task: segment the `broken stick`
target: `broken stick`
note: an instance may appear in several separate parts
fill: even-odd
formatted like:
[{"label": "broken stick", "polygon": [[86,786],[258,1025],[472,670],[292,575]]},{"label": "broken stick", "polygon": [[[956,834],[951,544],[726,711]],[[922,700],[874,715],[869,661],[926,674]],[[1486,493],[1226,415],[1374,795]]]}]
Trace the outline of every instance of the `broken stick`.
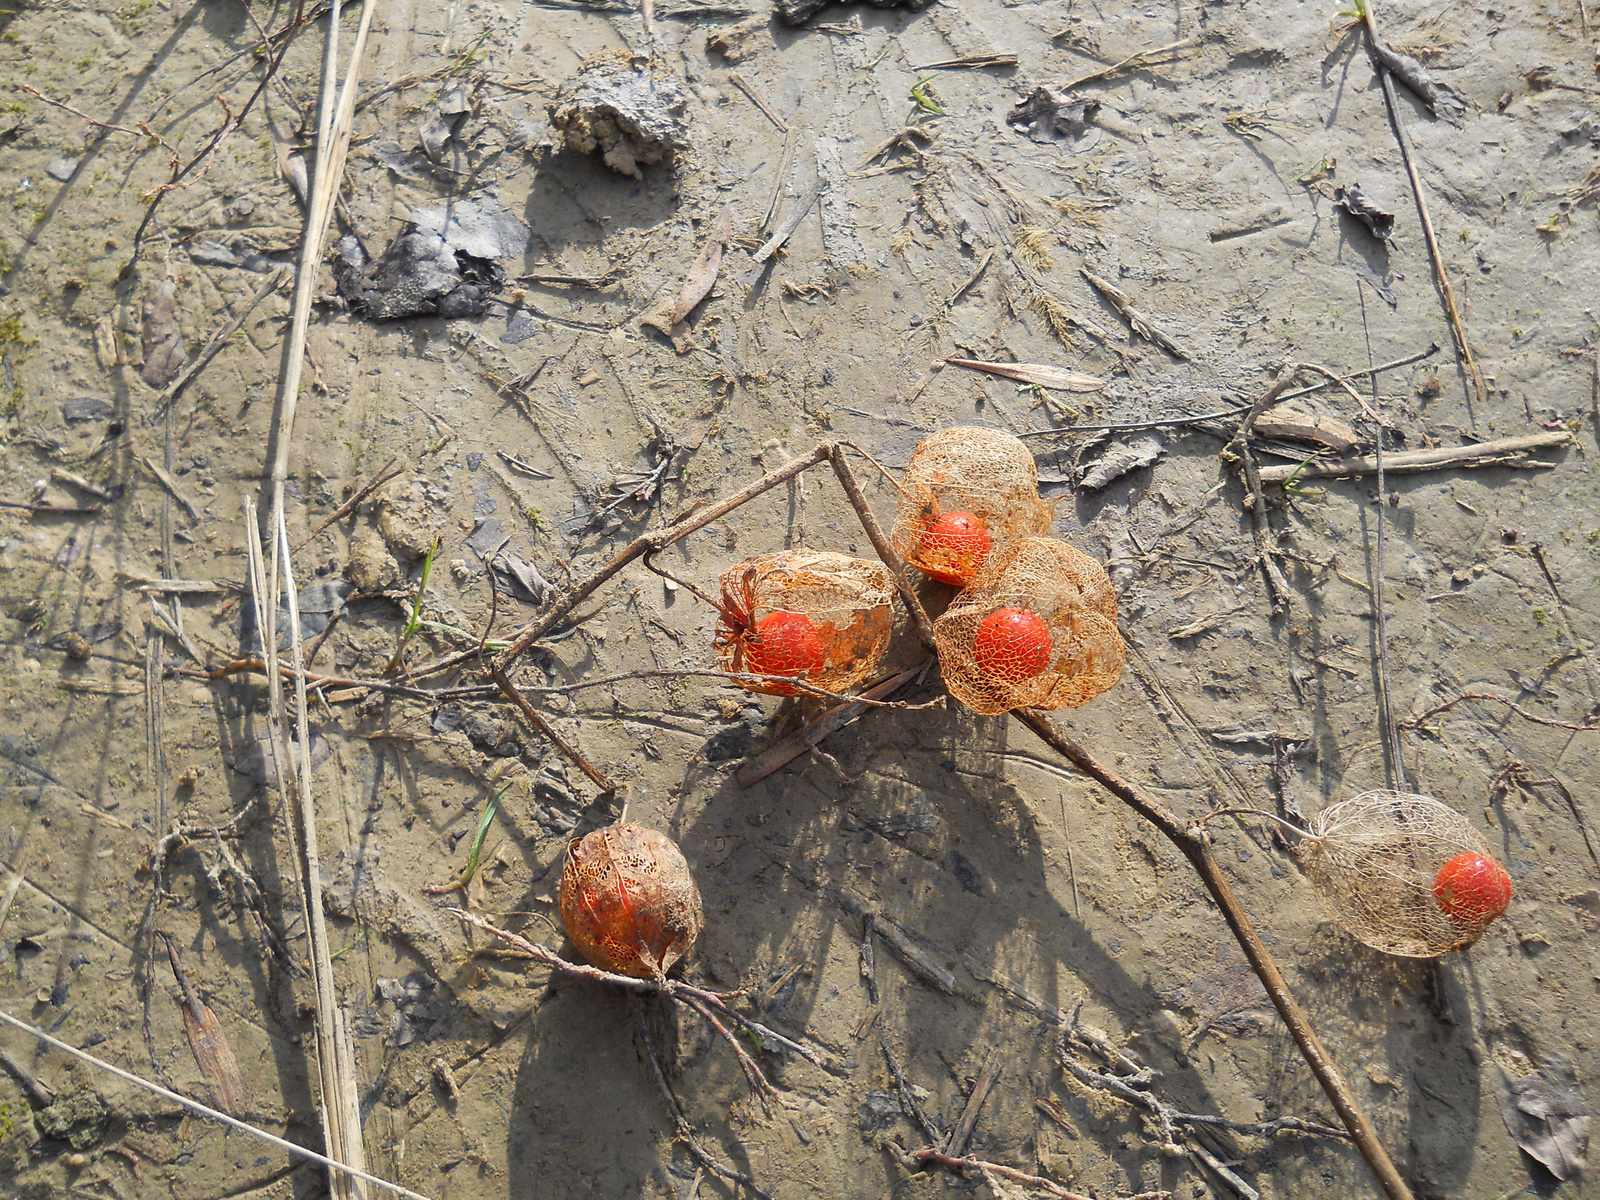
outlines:
[{"label": "broken stick", "polygon": [[1434,275],[1460,360],[1464,364],[1478,402],[1481,406],[1487,397],[1484,384],[1472,354],[1451,284],[1442,257],[1413,155],[1409,136],[1402,121],[1401,110],[1392,79],[1389,64],[1376,50],[1382,43],[1378,32],[1376,14],[1370,1],[1360,5],[1369,46],[1374,49],[1374,59],[1383,89],[1390,120],[1412,188]]},{"label": "broken stick", "polygon": [[[1523,463],[1529,451],[1558,448],[1572,443],[1572,435],[1565,431],[1508,438],[1454,447],[1442,447],[1385,455],[1383,465],[1386,474],[1412,473],[1449,467],[1477,467]],[[1344,459],[1316,460],[1300,465],[1278,465],[1259,469],[1261,483],[1284,483],[1289,480],[1369,475],[1377,472],[1377,459],[1373,454]],[[1555,464],[1532,460],[1524,464],[1530,467],[1551,467]]]}]

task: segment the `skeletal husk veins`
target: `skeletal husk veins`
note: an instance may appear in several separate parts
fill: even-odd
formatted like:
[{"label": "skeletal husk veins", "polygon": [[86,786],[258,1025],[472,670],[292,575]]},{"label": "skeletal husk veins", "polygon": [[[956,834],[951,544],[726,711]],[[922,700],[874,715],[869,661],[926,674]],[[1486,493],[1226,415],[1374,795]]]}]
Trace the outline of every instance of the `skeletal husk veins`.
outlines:
[{"label": "skeletal husk veins", "polygon": [[[1067,544],[1047,537],[1027,537],[993,551],[972,584],[960,593],[933,625],[942,676],[952,695],[972,711],[988,716],[1024,707],[1051,709],[1081,706],[1109,689],[1121,678],[1126,650],[1118,630],[1116,596],[1106,571],[1095,559]],[[986,620],[1009,608],[1034,616],[1048,630],[1048,657],[1041,670],[1035,660],[1015,670],[997,670],[982,646]],[[1019,646],[1019,653],[1032,658],[1040,649],[1032,638]]]},{"label": "skeletal husk veins", "polygon": [[[862,682],[878,665],[888,648],[893,625],[894,579],[887,566],[828,551],[790,550],[751,558],[728,568],[721,576],[722,600],[716,642],[723,669],[733,672],[791,674],[816,687],[836,692]],[[801,690],[780,682],[740,681],[747,690],[782,695],[800,694]],[[763,629],[782,637],[785,644],[776,647],[763,641]],[[777,614],[796,614],[809,622],[810,630],[794,619]],[[780,670],[762,671],[764,666],[777,666]]]},{"label": "skeletal husk veins", "polygon": [[[1435,891],[1441,868],[1463,854],[1481,855],[1499,867],[1487,842],[1463,815],[1431,797],[1378,789],[1328,807],[1311,820],[1309,835],[1294,848],[1298,862],[1334,919],[1358,940],[1382,952],[1405,957],[1435,957],[1477,941],[1501,911],[1447,913]],[[1505,877],[1505,898],[1509,900],[1510,880]]]}]

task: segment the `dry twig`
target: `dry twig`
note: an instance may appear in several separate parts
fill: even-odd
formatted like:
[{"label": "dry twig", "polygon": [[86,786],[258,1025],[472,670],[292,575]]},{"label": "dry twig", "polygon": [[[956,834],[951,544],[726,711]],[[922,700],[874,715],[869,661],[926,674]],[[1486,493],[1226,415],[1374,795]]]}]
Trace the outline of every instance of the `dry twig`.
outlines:
[{"label": "dry twig", "polygon": [[1002,1069],[1002,1053],[997,1047],[988,1056],[975,1081],[957,1124],[941,1149],[941,1153],[952,1158],[961,1159],[975,1129],[977,1120],[983,1104],[999,1077]]},{"label": "dry twig", "polygon": [[[1384,456],[1384,471],[1389,474],[1411,473],[1450,467],[1481,467],[1519,463],[1533,450],[1558,448],[1573,443],[1572,434],[1563,431],[1514,437],[1451,447],[1442,447],[1392,454]],[[1283,483],[1292,478],[1296,480],[1369,475],[1377,471],[1377,456],[1368,455],[1342,459],[1322,459],[1303,464],[1288,464],[1260,468],[1261,483]],[[1531,467],[1547,467],[1553,465],[1533,460],[1524,464]]]},{"label": "dry twig", "polygon": [[[569,962],[544,946],[495,926],[486,920],[462,909],[446,908],[447,912],[463,922],[492,934],[535,961],[568,975],[608,984],[639,994],[659,993],[700,1012],[713,1012],[756,1033],[764,1045],[770,1043],[796,1054],[818,1067],[824,1067],[823,1059],[810,1048],[737,1011],[728,1001],[739,993],[716,993],[673,978],[645,979],[608,972],[595,967]],[[718,1028],[725,1039],[731,1040],[733,1035],[719,1024]]]},{"label": "dry twig", "polygon": [[1591,715],[1581,725],[1539,715],[1522,707],[1507,697],[1494,693],[1474,691],[1465,691],[1450,700],[1430,708],[1420,715],[1399,723],[1401,728],[1422,730],[1432,718],[1452,709],[1457,705],[1467,700],[1488,701],[1503,705],[1516,715],[1531,722],[1549,727],[1578,732],[1584,732],[1600,730],[1600,720]]},{"label": "dry twig", "polygon": [[396,467],[397,458],[392,457],[379,470],[373,478],[359,488],[295,548],[297,553],[329,527],[350,514],[374,491],[404,472],[405,467]]},{"label": "dry twig", "polygon": [[720,1177],[745,1187],[763,1200],[772,1200],[771,1194],[760,1188],[750,1176],[720,1162],[703,1147],[693,1135],[692,1128],[665,1078],[642,1008],[635,1008],[636,1027],[646,1051],[646,1056],[653,1079],[666,1102],[674,1123],[675,1137],[684,1144],[701,1167]]},{"label": "dry twig", "polygon": [[1269,591],[1272,616],[1279,617],[1288,612],[1288,599],[1291,589],[1277,562],[1277,540],[1271,529],[1261,488],[1261,477],[1250,446],[1250,435],[1257,418],[1283,395],[1293,381],[1296,368],[1292,363],[1282,371],[1275,382],[1251,407],[1243,419],[1228,449],[1239,461],[1249,489],[1248,501],[1257,553]]},{"label": "dry twig", "polygon": [[1460,358],[1466,367],[1479,405],[1485,402],[1484,385],[1468,344],[1464,328],[1442,257],[1414,160],[1409,137],[1402,122],[1401,113],[1388,63],[1375,48],[1381,46],[1374,9],[1373,0],[1365,0],[1360,6],[1374,63],[1382,83],[1390,120],[1412,188],[1435,278]]},{"label": "dry twig", "polygon": [[[1061,86],[1058,91],[1069,92],[1084,84],[1110,78],[1128,69],[1149,66],[1158,56],[1190,48],[1200,43],[1200,38],[1190,37],[1137,53],[1105,67],[1078,77]],[[1059,38],[1073,31],[1069,28],[1052,35],[1052,39]]]},{"label": "dry twig", "polygon": [[1289,1029],[1290,1033],[1389,1200],[1413,1200],[1412,1194],[1357,1101],[1297,1003],[1274,959],[1236,898],[1210,849],[1210,840],[1202,827],[1183,823],[1163,805],[1114,774],[1036,710],[1016,710],[1011,715],[1069,761],[1134,810],[1168,839],[1191,864],[1220,910],[1250,964]]}]

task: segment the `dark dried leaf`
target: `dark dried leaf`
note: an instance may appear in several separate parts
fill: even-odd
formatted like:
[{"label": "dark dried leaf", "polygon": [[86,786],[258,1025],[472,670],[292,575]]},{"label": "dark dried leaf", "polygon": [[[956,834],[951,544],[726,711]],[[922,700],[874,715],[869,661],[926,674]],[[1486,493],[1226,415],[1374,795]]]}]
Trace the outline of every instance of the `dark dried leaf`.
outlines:
[{"label": "dark dried leaf", "polygon": [[[307,640],[321,634],[355,589],[351,582],[342,579],[333,582],[310,585],[296,593],[301,637]],[[247,594],[247,603],[242,605],[238,624],[241,651],[246,654],[260,654],[263,642],[256,621],[256,607]],[[276,632],[279,645],[286,646],[289,642],[289,613],[286,605],[280,604],[276,616]]]},{"label": "dark dried leaf", "polygon": [[419,126],[419,142],[427,158],[436,164],[440,162],[446,148],[461,121],[460,116],[449,116],[435,109]]},{"label": "dark dried leaf", "polygon": [[1078,96],[1071,92],[1057,92],[1045,87],[1037,87],[1027,98],[1008,113],[1007,123],[1018,128],[1036,142],[1045,144],[1062,143],[1073,153],[1081,153],[1093,148],[1100,141],[1101,131],[1090,124],[1102,105],[1096,98]]},{"label": "dark dried leaf", "polygon": [[539,331],[539,327],[525,310],[519,308],[511,311],[508,316],[506,332],[500,338],[502,344],[515,345],[534,337]]},{"label": "dark dried leaf", "polygon": [[198,1067],[212,1089],[215,1105],[226,1113],[237,1116],[249,1111],[249,1093],[238,1063],[225,1034],[215,1015],[200,997],[184,972],[175,946],[165,938],[170,965],[182,994],[180,1004],[185,1032]]},{"label": "dark dried leaf", "polygon": [[62,408],[63,418],[68,422],[85,422],[108,421],[114,417],[115,410],[112,404],[104,400],[96,398],[76,398],[64,402]]},{"label": "dark dried leaf", "polygon": [[1559,1182],[1572,1178],[1585,1168],[1590,1118],[1586,1107],[1580,1098],[1563,1090],[1559,1091],[1538,1074],[1531,1072],[1518,1079],[1504,1079],[1498,1094],[1502,1117],[1508,1131],[1523,1151]]},{"label": "dark dried leaf", "polygon": [[481,519],[465,542],[466,547],[474,552],[480,559],[497,551],[509,540],[509,535],[502,532],[502,522],[497,519]]},{"label": "dark dried leaf", "polygon": [[208,1006],[197,1000],[198,1013],[186,1003],[183,1007],[183,1019],[187,1038],[199,1069],[211,1087],[216,1107],[232,1115],[239,1115],[249,1111],[248,1091],[239,1066],[218,1020]]},{"label": "dark dried leaf", "polygon": [[1466,110],[1465,101],[1447,85],[1433,80],[1417,59],[1400,53],[1383,43],[1373,43],[1372,51],[1382,64],[1421,98],[1434,116],[1460,127]]},{"label": "dark dried leaf", "polygon": [[494,557],[489,564],[496,582],[502,593],[533,604],[541,604],[553,588],[534,565],[509,552],[502,552]]},{"label": "dark dried leaf", "polygon": [[422,177],[413,168],[413,156],[402,148],[397,141],[385,141],[374,144],[369,152],[390,171],[402,178],[414,181]]},{"label": "dark dried leaf", "polygon": [[[248,777],[259,786],[278,787],[277,763],[269,736],[263,734],[243,750],[232,764],[233,770]],[[310,754],[313,773],[331,756],[331,747],[321,734],[313,734]],[[289,753],[297,755],[299,751],[291,746]]]},{"label": "dark dried leaf", "polygon": [[1358,183],[1349,183],[1336,189],[1334,195],[1335,206],[1360,222],[1380,241],[1387,241],[1393,234],[1396,214],[1382,210],[1362,193]]},{"label": "dark dried leaf", "polygon": [[1193,982],[1174,991],[1172,997],[1175,1003],[1193,1010],[1198,1020],[1195,1039],[1208,1030],[1234,1037],[1248,1037],[1262,1034],[1278,1017],[1266,991],[1253,969],[1246,963],[1210,975],[1197,977]]},{"label": "dark dried leaf", "polygon": [[46,648],[57,651],[65,651],[68,647],[68,639],[75,636],[80,637],[90,644],[96,644],[113,638],[122,632],[123,626],[120,622],[107,622],[95,624],[81,630],[64,631],[53,636],[43,643]]},{"label": "dark dried leaf", "polygon": [[164,387],[177,373],[186,357],[186,345],[176,319],[177,281],[168,276],[150,290],[143,303],[142,326],[142,345],[144,361],[140,377],[154,388]]}]

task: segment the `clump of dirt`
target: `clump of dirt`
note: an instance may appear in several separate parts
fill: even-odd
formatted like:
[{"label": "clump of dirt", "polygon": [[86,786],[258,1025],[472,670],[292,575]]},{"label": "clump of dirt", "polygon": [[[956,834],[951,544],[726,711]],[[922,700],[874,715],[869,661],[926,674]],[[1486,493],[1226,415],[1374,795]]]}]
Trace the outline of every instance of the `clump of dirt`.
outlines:
[{"label": "clump of dirt", "polygon": [[109,1121],[108,1106],[98,1093],[86,1085],[81,1085],[57,1096],[51,1105],[34,1113],[35,1125],[44,1137],[66,1142],[75,1150],[84,1150],[97,1143],[104,1137]]},{"label": "clump of dirt", "polygon": [[563,82],[548,109],[552,124],[563,134],[567,148],[584,156],[599,151],[605,164],[621,174],[642,179],[641,167],[660,163],[669,153],[689,149],[688,131],[684,119],[688,99],[674,79],[638,68],[635,58],[623,52],[609,52],[589,58],[575,75]]}]

